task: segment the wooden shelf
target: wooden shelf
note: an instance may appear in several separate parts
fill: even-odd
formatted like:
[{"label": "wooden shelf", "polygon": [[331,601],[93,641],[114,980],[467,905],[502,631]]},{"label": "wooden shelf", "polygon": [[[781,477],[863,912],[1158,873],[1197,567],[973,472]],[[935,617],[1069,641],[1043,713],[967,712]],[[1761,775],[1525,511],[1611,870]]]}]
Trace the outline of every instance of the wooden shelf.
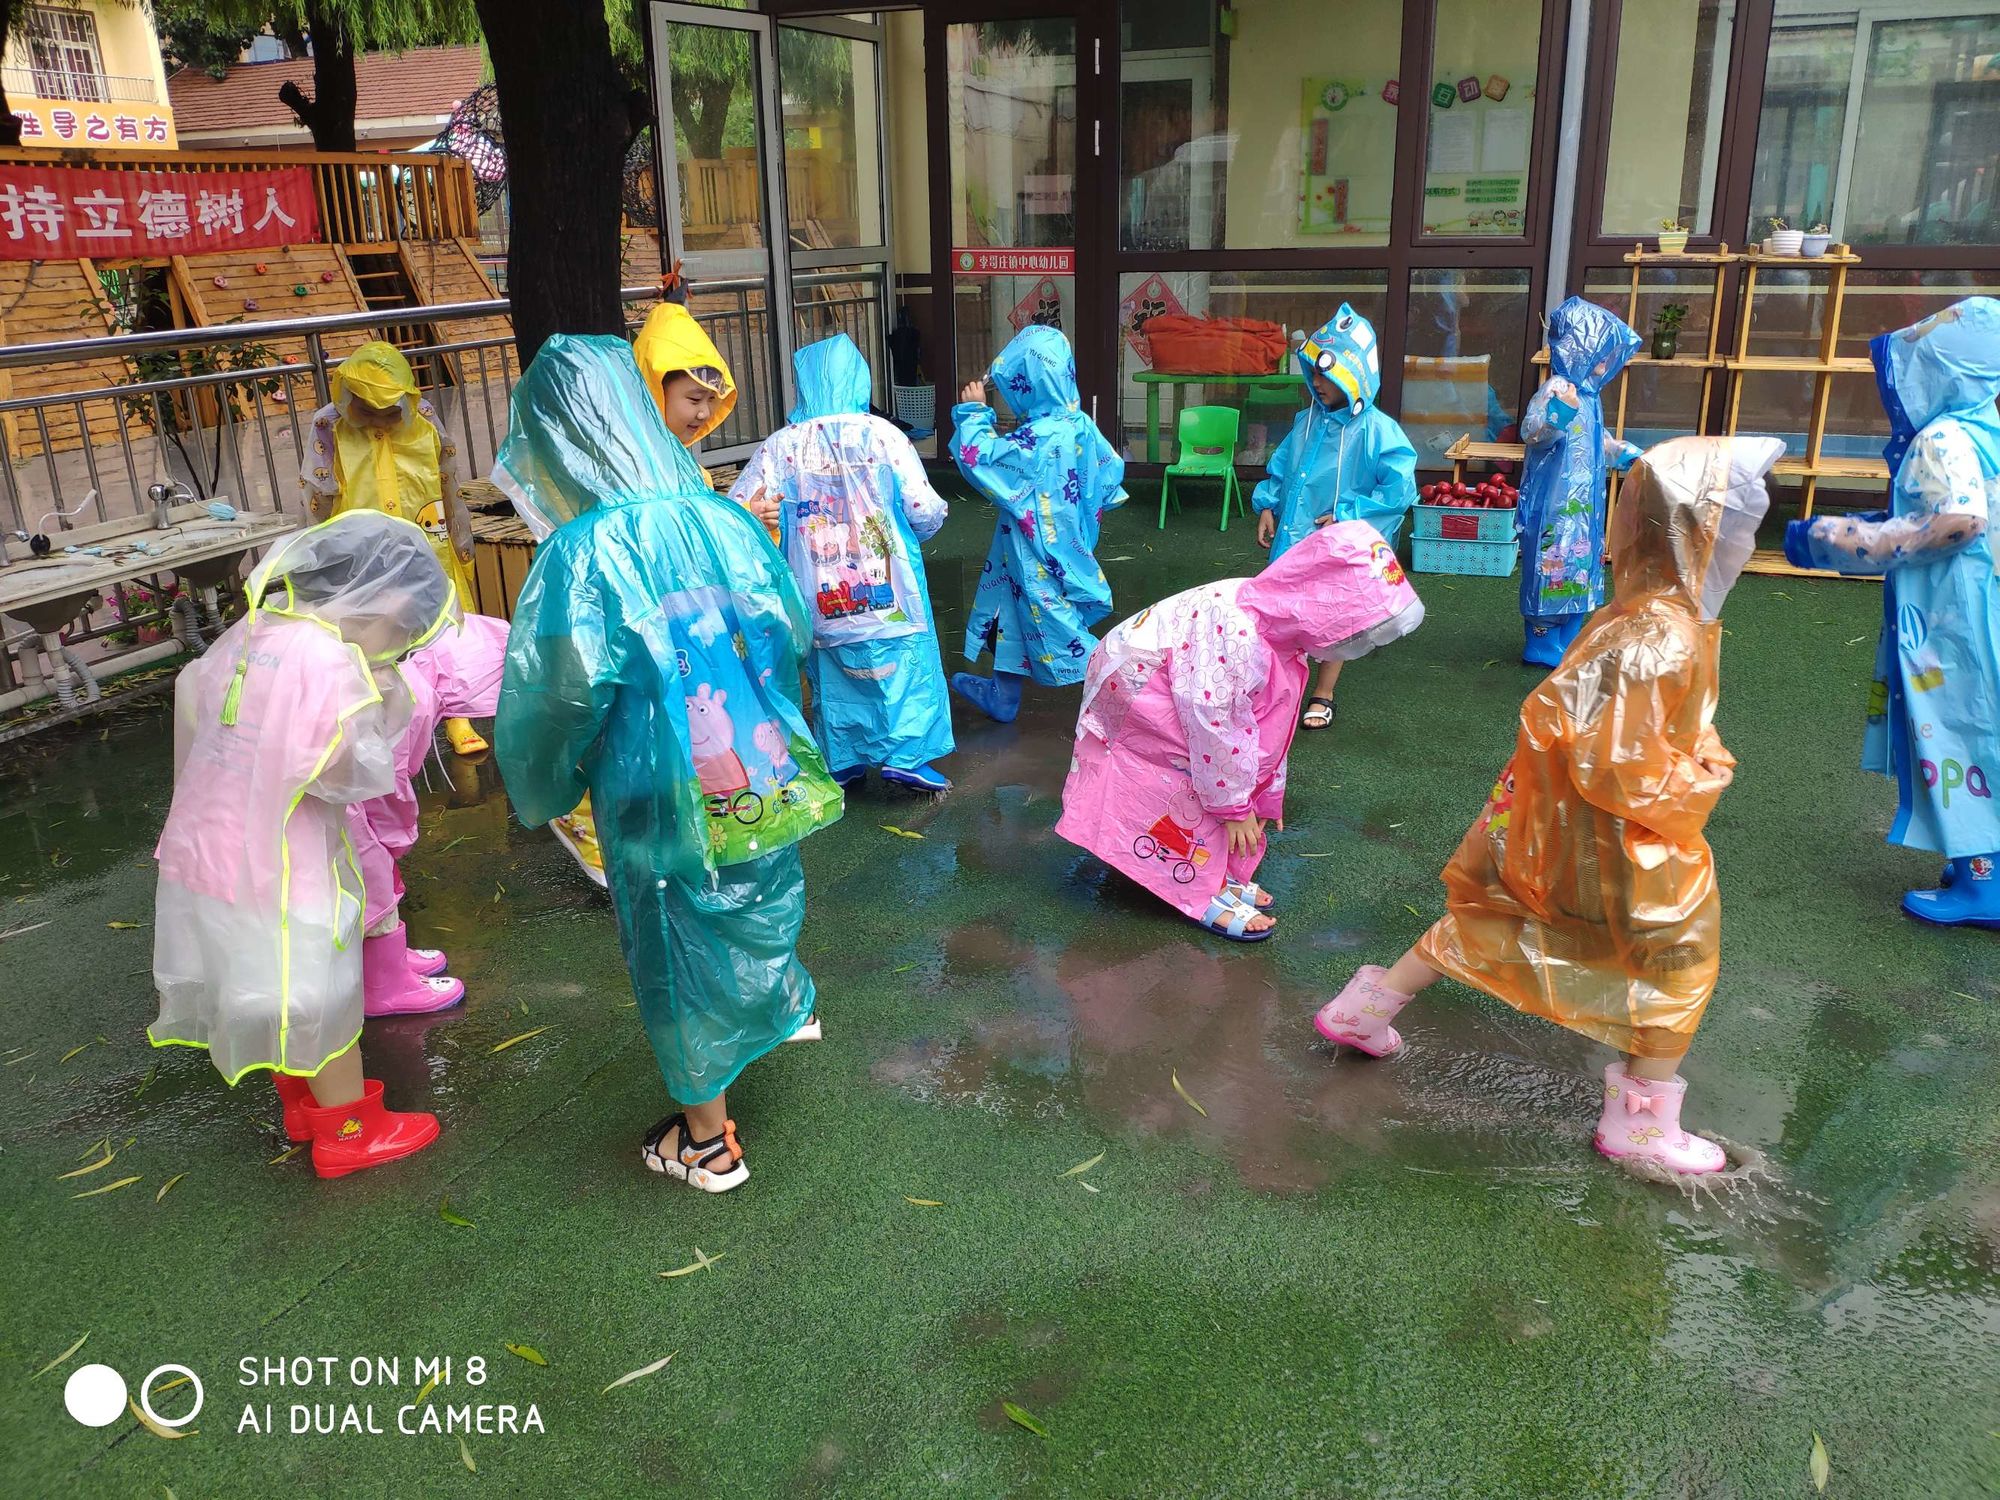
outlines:
[{"label": "wooden shelf", "polygon": [[1777,461],[1770,472],[1776,476],[1879,480],[1888,480],[1889,474],[1886,462],[1880,459],[1823,457],[1816,463],[1810,463],[1802,457],[1788,456]]},{"label": "wooden shelf", "polygon": [[1803,569],[1791,564],[1780,551],[1760,550],[1754,553],[1745,567],[1745,572],[1762,576],[1825,579],[1847,579],[1861,581],[1874,581],[1866,575],[1843,574],[1829,570]]},{"label": "wooden shelf", "polygon": [[[1712,358],[1696,355],[1680,355],[1670,360],[1659,360],[1643,353],[1634,356],[1626,362],[1626,367],[1643,365],[1649,366],[1706,370],[1724,368],[1726,361],[1720,357]],[[1538,367],[1546,367],[1549,362],[1549,353],[1545,346],[1531,355],[1531,363]]]},{"label": "wooden shelf", "polygon": [[1714,266],[1732,264],[1745,258],[1742,254],[1728,251],[1726,245],[1717,252],[1685,252],[1666,254],[1656,251],[1633,250],[1626,253],[1622,260],[1629,265],[1685,265]]},{"label": "wooden shelf", "polygon": [[1469,435],[1458,438],[1442,455],[1453,462],[1522,462],[1525,458],[1525,445],[1518,443],[1475,441]]},{"label": "wooden shelf", "polygon": [[1874,372],[1872,361],[1865,357],[1837,357],[1827,361],[1814,356],[1745,356],[1728,358],[1725,362],[1728,369],[1741,372],[1776,372],[1861,374]]},{"label": "wooden shelf", "polygon": [[1760,250],[1749,251],[1739,258],[1752,265],[1788,269],[1810,269],[1816,267],[1849,266],[1861,264],[1861,258],[1843,249],[1831,249],[1817,257],[1809,257],[1802,254],[1784,255],[1767,254]]}]

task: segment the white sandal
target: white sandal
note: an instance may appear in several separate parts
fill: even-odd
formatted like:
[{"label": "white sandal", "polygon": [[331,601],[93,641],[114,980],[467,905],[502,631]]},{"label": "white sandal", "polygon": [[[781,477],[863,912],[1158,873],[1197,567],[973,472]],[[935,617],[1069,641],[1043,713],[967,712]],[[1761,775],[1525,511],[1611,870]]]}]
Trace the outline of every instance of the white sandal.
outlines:
[{"label": "white sandal", "polygon": [[815,1042],[824,1039],[820,1020],[815,1009],[800,1027],[784,1040],[788,1043],[793,1042]]},{"label": "white sandal", "polygon": [[[684,1113],[677,1113],[657,1122],[642,1143],[642,1159],[650,1170],[660,1172],[708,1193],[724,1193],[747,1181],[749,1175],[742,1148],[736,1138],[734,1121],[726,1121],[723,1134],[705,1141],[693,1139]],[[675,1134],[676,1144],[671,1154],[661,1150],[669,1133]]]}]

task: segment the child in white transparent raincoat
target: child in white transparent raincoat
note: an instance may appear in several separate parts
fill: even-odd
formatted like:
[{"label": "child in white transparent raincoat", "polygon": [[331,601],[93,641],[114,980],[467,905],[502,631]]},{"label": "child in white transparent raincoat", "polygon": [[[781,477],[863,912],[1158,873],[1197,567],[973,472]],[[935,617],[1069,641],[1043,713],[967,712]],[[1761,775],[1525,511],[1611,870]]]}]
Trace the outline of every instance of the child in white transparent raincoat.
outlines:
[{"label": "child in white transparent raincoat", "polygon": [[394,663],[453,624],[457,601],[423,531],[407,520],[356,510],[283,540],[250,578],[250,610],[177,680],[175,795],[156,852],[160,872],[155,917],[155,977],[161,1009],[148,1034],[155,1045],[202,1046],[231,1085],[257,1070],[273,1072],[291,1139],[312,1141],[315,1170],[330,1178],[422,1150],[439,1132],[433,1115],[387,1111],[380,1082],[365,1078],[361,1059],[363,880],[345,825],[348,806],[394,791],[397,746],[410,721],[411,703]]}]

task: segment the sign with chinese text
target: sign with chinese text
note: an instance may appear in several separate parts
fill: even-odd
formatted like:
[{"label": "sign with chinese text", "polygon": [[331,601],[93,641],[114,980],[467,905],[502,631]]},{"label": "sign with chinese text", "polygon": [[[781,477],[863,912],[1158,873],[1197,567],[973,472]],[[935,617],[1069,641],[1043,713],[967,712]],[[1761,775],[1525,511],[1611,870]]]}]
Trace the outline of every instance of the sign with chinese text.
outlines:
[{"label": "sign with chinese text", "polygon": [[1160,275],[1155,274],[1128,293],[1119,304],[1121,330],[1136,355],[1150,368],[1152,363],[1151,350],[1144,336],[1144,325],[1154,316],[1185,313],[1185,308],[1171,286]]},{"label": "sign with chinese text", "polygon": [[961,274],[984,275],[1007,275],[1070,276],[1074,275],[1074,251],[1072,247],[1050,247],[1023,249],[960,247],[952,251],[952,265]]},{"label": "sign with chinese text", "polygon": [[167,106],[140,102],[97,103],[20,97],[11,94],[7,102],[21,123],[22,146],[114,150],[174,150],[179,146],[171,111]]},{"label": "sign with chinese text", "polygon": [[1059,330],[1063,328],[1061,288],[1055,279],[1047,276],[1040,278],[1009,314],[1008,321],[1017,332],[1031,324],[1050,327]]},{"label": "sign with chinese text", "polygon": [[142,258],[310,242],[319,239],[319,223],[310,169],[286,168],[240,172],[164,172],[135,169],[102,170],[0,164],[0,259]]}]

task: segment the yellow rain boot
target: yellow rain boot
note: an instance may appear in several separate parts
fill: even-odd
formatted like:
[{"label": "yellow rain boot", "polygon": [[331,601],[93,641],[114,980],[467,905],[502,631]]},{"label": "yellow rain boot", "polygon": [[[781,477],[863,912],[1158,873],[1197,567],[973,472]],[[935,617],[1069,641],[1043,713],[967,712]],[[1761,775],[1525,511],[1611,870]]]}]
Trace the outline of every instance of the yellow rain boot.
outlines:
[{"label": "yellow rain boot", "polygon": [[448,742],[454,752],[461,757],[472,758],[486,754],[490,748],[489,744],[474,728],[469,719],[458,717],[446,719],[443,727]]}]

